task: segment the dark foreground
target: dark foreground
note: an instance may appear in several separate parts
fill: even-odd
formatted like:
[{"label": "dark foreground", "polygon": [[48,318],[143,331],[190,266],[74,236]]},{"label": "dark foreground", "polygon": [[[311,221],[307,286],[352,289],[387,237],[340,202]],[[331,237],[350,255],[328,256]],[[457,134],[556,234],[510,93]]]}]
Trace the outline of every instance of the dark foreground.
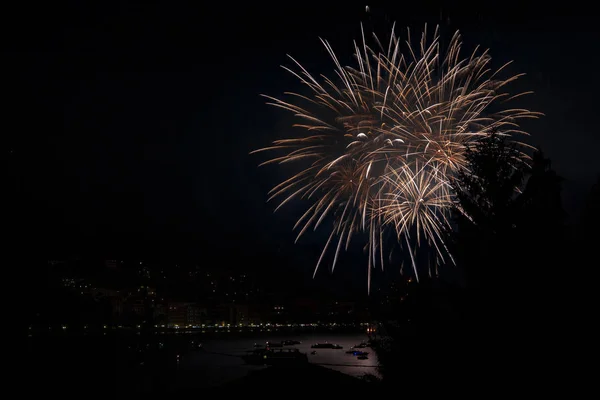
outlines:
[{"label": "dark foreground", "polygon": [[[388,393],[428,395],[433,394],[477,393],[478,397],[491,398],[501,393],[535,396],[549,395],[578,399],[595,380],[595,362],[597,338],[590,329],[582,329],[570,321],[557,319],[554,324],[534,325],[515,320],[467,327],[431,325],[412,330],[408,326],[399,327],[403,334],[392,334],[398,338],[388,346],[387,353],[378,355],[384,366],[382,383],[369,382],[315,365],[288,367],[257,367],[245,376],[215,387],[206,388],[206,382],[215,379],[206,371],[186,367],[185,358],[199,350],[190,348],[191,337],[174,335],[149,339],[114,337],[86,339],[76,337],[50,338],[35,341],[22,358],[24,362],[21,377],[17,383],[20,396],[35,395],[65,398],[157,398],[169,395],[201,396],[206,393],[222,394],[229,393],[265,398],[300,395],[309,396]],[[152,350],[152,346],[164,342],[163,350]],[[142,347],[151,349],[140,353]]]},{"label": "dark foreground", "polygon": [[[364,380],[320,366],[307,363],[274,366],[254,365],[242,368],[247,371],[242,375],[240,365],[244,363],[238,356],[215,353],[198,345],[204,338],[193,335],[110,335],[93,336],[68,335],[64,336],[47,336],[30,338],[28,351],[22,355],[23,367],[22,380],[33,383],[19,387],[23,394],[58,396],[62,398],[156,398],[171,395],[199,396],[203,393],[261,393],[261,398],[276,393],[320,393],[324,390],[333,390],[337,393],[352,393],[358,390],[371,390],[373,385]],[[241,340],[233,337],[222,341],[235,347]],[[265,341],[263,337],[256,337],[255,342]],[[318,357],[325,357],[326,350],[321,352]],[[337,336],[328,335],[332,340]]]},{"label": "dark foreground", "polygon": [[316,365],[307,364],[302,366],[290,367],[270,367],[262,370],[254,371],[245,377],[229,383],[222,388],[227,392],[242,392],[245,390],[250,390],[254,392],[265,389],[285,391],[291,393],[312,393],[316,394],[326,390],[332,390],[338,393],[356,393],[356,391],[368,391],[373,389],[373,385],[366,381],[346,375],[342,373]]}]

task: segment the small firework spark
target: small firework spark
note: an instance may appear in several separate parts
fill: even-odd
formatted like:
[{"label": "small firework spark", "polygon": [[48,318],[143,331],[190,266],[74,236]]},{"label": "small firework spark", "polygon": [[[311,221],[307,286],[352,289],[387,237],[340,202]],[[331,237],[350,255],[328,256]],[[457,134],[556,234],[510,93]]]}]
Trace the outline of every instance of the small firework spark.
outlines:
[{"label": "small firework spark", "polygon": [[519,119],[536,118],[541,114],[522,109],[505,107],[491,114],[490,105],[496,104],[498,108],[507,101],[530,92],[510,96],[503,88],[521,75],[501,79],[497,76],[510,62],[494,72],[490,66],[491,58],[487,52],[476,50],[465,58],[461,56],[461,38],[457,31],[451,39],[447,50],[442,55],[438,27],[429,41],[426,27],[417,46],[411,46],[410,30],[407,37],[405,52],[401,51],[402,44],[393,29],[386,49],[373,34],[374,48],[367,46],[362,29],[362,44],[355,43],[356,66],[342,66],[329,43],[321,39],[336,68],[334,81],[322,75],[319,80],[291,57],[297,70],[283,67],[309,88],[310,94],[286,93],[286,100],[267,96],[268,104],[292,112],[299,121],[293,126],[304,129],[301,137],[278,140],[272,146],[255,151],[280,150],[286,152],[261,164],[303,161],[303,169],[271,190],[269,199],[280,198],[279,208],[295,198],[310,199],[311,204],[295,225],[299,238],[310,228],[316,229],[323,223],[331,224],[331,232],[315,268],[315,275],[329,247],[335,248],[332,270],[335,266],[341,249],[347,249],[357,232],[367,238],[368,266],[368,286],[370,290],[371,269],[384,261],[384,232],[393,231],[397,240],[409,254],[416,280],[419,276],[413,248],[424,241],[433,249],[440,262],[453,261],[443,241],[442,230],[448,227],[448,213],[455,203],[450,181],[456,173],[469,168],[465,155],[475,142],[494,132],[518,143],[514,136],[526,133],[519,128]]}]

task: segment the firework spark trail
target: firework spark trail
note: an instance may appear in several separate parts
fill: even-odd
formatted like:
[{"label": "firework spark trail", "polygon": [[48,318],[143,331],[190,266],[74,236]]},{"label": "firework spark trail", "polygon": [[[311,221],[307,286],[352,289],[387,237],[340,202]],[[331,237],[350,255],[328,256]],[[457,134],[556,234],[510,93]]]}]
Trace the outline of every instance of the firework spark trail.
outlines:
[{"label": "firework spark trail", "polygon": [[493,72],[487,51],[479,53],[477,48],[468,58],[460,58],[462,42],[458,31],[453,35],[446,50],[442,55],[438,27],[429,43],[426,26],[417,47],[411,46],[409,33],[405,54],[401,50],[402,43],[393,31],[386,51],[377,37],[373,34],[376,50],[368,46],[361,26],[362,44],[354,43],[356,67],[342,66],[330,44],[321,39],[335,66],[336,83],[331,79],[321,75],[321,82],[290,56],[298,71],[283,67],[309,88],[311,95],[285,93],[289,101],[265,95],[269,104],[293,113],[299,122],[293,126],[304,129],[306,135],[275,141],[272,146],[254,151],[283,150],[288,154],[272,158],[260,165],[304,161],[309,165],[271,190],[270,199],[281,197],[279,208],[295,198],[311,199],[313,203],[295,225],[299,230],[298,239],[311,227],[315,230],[329,215],[333,220],[330,235],[316,266],[315,274],[331,244],[335,247],[333,270],[342,247],[347,250],[354,235],[361,231],[367,239],[366,248],[368,255],[368,286],[370,291],[371,270],[379,259],[383,269],[383,234],[388,228],[394,231],[400,244],[405,243],[417,280],[418,272],[411,244],[418,245],[424,239],[435,251],[440,260],[452,259],[442,239],[442,230],[448,226],[447,214],[455,201],[449,181],[457,172],[468,169],[465,149],[492,132],[508,136],[517,143],[513,136],[526,133],[519,129],[518,120],[537,117],[541,114],[522,109],[504,109],[494,114],[489,113],[491,104],[501,104],[530,92],[511,95],[501,90],[522,75],[499,79],[498,75],[508,64]]}]

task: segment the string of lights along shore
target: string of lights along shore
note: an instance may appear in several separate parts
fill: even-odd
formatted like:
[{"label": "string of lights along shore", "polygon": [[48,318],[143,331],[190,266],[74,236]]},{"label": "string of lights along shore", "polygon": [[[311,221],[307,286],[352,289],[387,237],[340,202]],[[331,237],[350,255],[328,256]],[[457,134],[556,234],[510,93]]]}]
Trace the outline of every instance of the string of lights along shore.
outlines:
[{"label": "string of lights along shore", "polygon": [[476,143],[493,133],[504,137],[519,149],[520,159],[514,163],[527,162],[529,146],[520,140],[526,133],[518,126],[522,119],[537,118],[542,114],[525,109],[510,108],[510,100],[532,92],[509,93],[509,85],[523,74],[504,76],[509,62],[497,69],[492,68],[490,53],[477,47],[471,54],[462,50],[462,39],[458,31],[443,45],[439,27],[428,31],[427,26],[416,35],[408,29],[400,36],[393,25],[390,36],[382,40],[374,34],[368,36],[361,25],[361,36],[354,44],[354,65],[344,66],[327,40],[320,39],[334,66],[333,76],[313,75],[290,55],[292,67],[282,66],[306,86],[306,93],[286,93],[281,97],[264,96],[269,104],[292,113],[297,121],[293,126],[301,131],[286,132],[285,137],[253,152],[273,152],[274,156],[259,165],[295,163],[300,167],[297,173],[275,186],[269,193],[269,199],[280,199],[277,210],[296,198],[308,199],[308,207],[295,225],[299,237],[327,223],[330,232],[314,271],[315,275],[329,249],[333,252],[332,272],[343,249],[347,250],[355,238],[360,238],[368,256],[367,286],[370,291],[372,269],[379,265],[383,269],[389,251],[386,238],[391,237],[409,257],[414,276],[418,281],[417,250],[425,244],[440,265],[455,263],[443,239],[443,230],[450,228],[449,212],[456,204],[452,180],[460,171],[470,173],[466,155],[468,150],[477,151]]}]

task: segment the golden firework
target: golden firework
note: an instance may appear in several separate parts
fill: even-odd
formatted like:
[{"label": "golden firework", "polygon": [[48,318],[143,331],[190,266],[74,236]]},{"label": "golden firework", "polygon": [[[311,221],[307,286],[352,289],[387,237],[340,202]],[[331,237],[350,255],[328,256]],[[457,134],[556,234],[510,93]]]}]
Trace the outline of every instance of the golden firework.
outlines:
[{"label": "golden firework", "polygon": [[[315,229],[331,216],[333,222],[329,238],[315,268],[316,272],[330,246],[335,246],[333,269],[341,249],[348,248],[354,233],[363,232],[367,238],[369,288],[371,269],[379,262],[383,268],[383,232],[391,227],[410,254],[416,280],[418,273],[410,243],[417,245],[424,239],[433,247],[441,260],[452,259],[443,241],[442,231],[448,224],[447,215],[455,201],[449,181],[458,172],[469,168],[465,157],[466,149],[492,132],[512,138],[525,133],[519,127],[519,119],[539,117],[539,113],[517,108],[500,108],[508,100],[530,92],[511,95],[504,88],[521,74],[502,79],[498,75],[509,63],[494,71],[487,51],[481,52],[477,49],[466,57],[461,56],[461,37],[457,31],[451,39],[446,51],[442,54],[438,27],[429,41],[426,26],[417,45],[412,47],[409,30],[405,51],[401,51],[402,43],[393,30],[386,49],[374,34],[375,49],[367,46],[362,30],[362,45],[355,44],[355,66],[342,66],[329,43],[321,39],[335,66],[335,80],[321,75],[318,79],[290,56],[297,69],[283,67],[309,88],[309,94],[285,93],[285,100],[265,95],[269,104],[292,112],[298,121],[294,126],[304,129],[302,136],[274,141],[273,146],[255,151],[282,150],[286,153],[273,158],[262,164],[302,161],[303,169],[272,189],[270,198],[282,198],[278,208],[295,198],[311,199],[312,203],[296,224],[300,237],[311,227]],[[491,104],[497,104],[500,111],[490,112]]]}]

